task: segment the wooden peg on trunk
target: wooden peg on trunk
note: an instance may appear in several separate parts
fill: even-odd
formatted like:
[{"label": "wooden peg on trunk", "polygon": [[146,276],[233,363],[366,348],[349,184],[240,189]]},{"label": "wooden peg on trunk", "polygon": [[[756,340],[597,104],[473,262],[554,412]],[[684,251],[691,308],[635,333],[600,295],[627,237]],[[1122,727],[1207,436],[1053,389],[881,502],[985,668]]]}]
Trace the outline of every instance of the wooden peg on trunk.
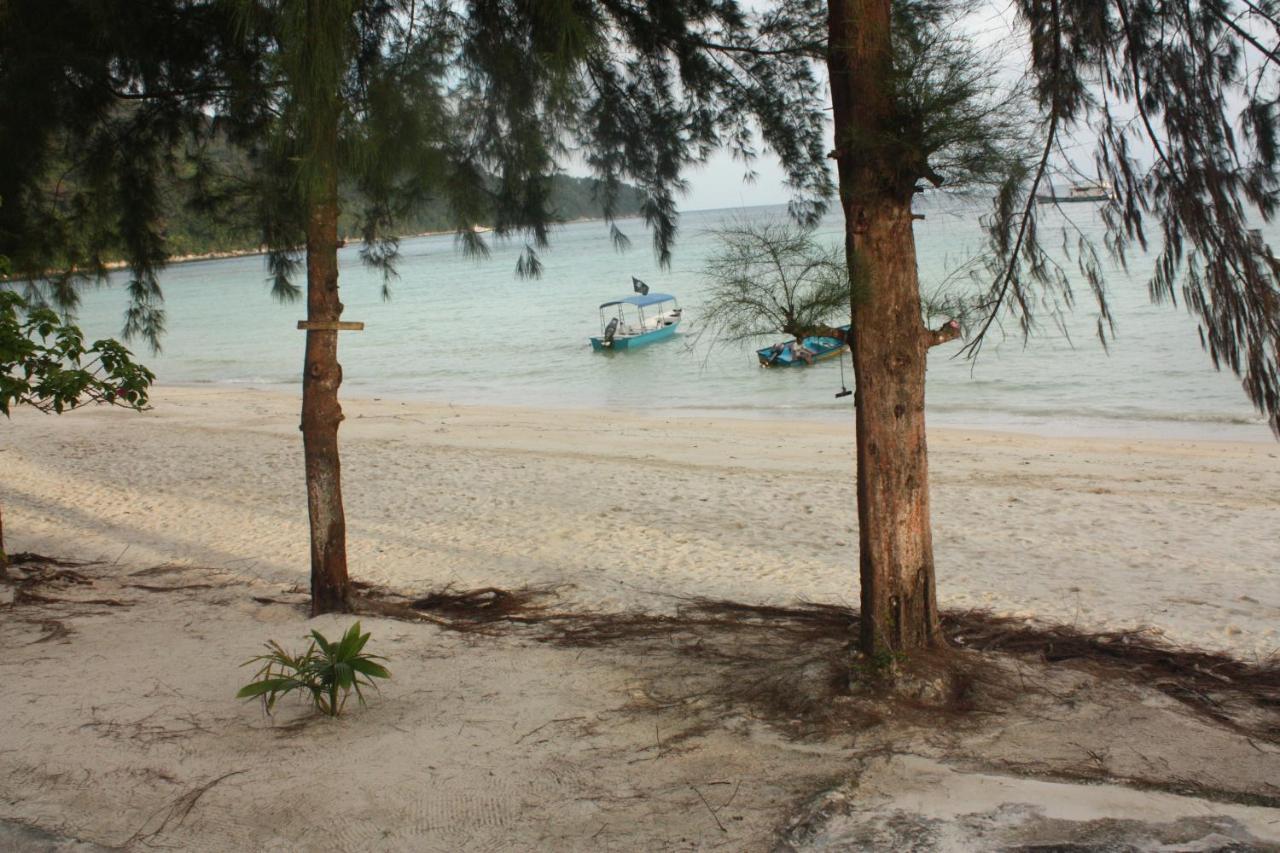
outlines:
[{"label": "wooden peg on trunk", "polygon": [[360,331],[364,330],[364,323],[357,321],[298,321],[297,326],[298,330],[315,331]]}]

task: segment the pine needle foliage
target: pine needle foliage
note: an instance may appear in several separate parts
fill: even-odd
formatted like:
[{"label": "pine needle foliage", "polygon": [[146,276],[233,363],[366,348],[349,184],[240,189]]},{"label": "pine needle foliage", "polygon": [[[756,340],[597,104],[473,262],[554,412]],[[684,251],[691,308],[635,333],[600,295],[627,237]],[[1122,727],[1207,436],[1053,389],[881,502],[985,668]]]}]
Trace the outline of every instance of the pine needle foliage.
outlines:
[{"label": "pine needle foliage", "polygon": [[[1027,120],[1035,106],[1027,87],[1019,81],[1007,82],[998,58],[978,48],[966,34],[963,23],[978,7],[967,0],[892,0],[892,52],[884,95],[891,116],[870,139],[855,128],[836,128],[836,152],[851,151],[879,190],[902,200],[936,186],[953,193],[989,192],[1007,183],[1010,175],[1026,173],[1035,154]],[[846,323],[851,300],[875,284],[848,265],[842,249],[838,255],[816,244],[804,230],[769,223],[765,227],[735,226],[722,232],[723,249],[705,271],[716,284],[712,298],[703,312],[709,319],[706,329],[719,339],[738,340],[781,332],[799,337],[836,320]],[[795,29],[797,49],[808,50],[813,61],[824,60],[828,49],[825,27],[820,32],[813,24],[825,24],[827,2],[791,2],[779,4],[779,14]],[[921,295],[926,317],[968,320],[972,299],[947,290]]]},{"label": "pine needle foliage", "polygon": [[[857,300],[868,283],[851,281],[843,246],[821,243],[814,231],[785,221],[738,222],[712,232],[721,246],[701,270],[709,291],[698,312],[700,320],[697,336],[708,335],[714,344],[774,338],[781,334],[800,340],[811,335],[830,335],[832,328],[849,322],[851,300]],[[968,325],[974,310],[971,296],[945,280],[931,292],[921,294],[922,319],[931,326],[950,319]]]},{"label": "pine needle foliage", "polygon": [[[968,0],[891,0],[891,52],[885,73],[883,98],[888,116],[873,135],[853,127],[835,128],[836,152],[855,152],[868,186],[885,195],[905,199],[931,185],[953,191],[996,187],[1029,156],[1026,116],[1032,105],[1025,87],[1017,81],[1005,82],[999,57],[978,47],[966,34],[963,24],[978,6]],[[826,44],[814,59],[826,59]]]},{"label": "pine needle foliage", "polygon": [[893,150],[895,161],[905,172],[901,179],[913,184],[922,179],[951,192],[992,187],[1025,162],[1031,151],[1026,119],[1030,104],[1025,86],[1018,81],[1004,82],[997,57],[976,47],[960,25],[976,4],[943,0],[896,0],[893,9],[893,69],[890,80],[895,119],[888,137],[880,144]]},{"label": "pine needle foliage", "polygon": [[810,231],[785,222],[762,223],[739,223],[714,232],[722,247],[705,265],[703,272],[709,284],[708,296],[699,314],[705,318],[699,334],[709,333],[715,341],[742,341],[782,333],[800,340],[832,323],[847,322],[850,294],[849,276],[842,247],[822,246]]},{"label": "pine needle foliage", "polygon": [[207,111],[230,96],[235,80],[228,70],[250,66],[224,3],[136,2],[129,0],[8,0],[0,5],[0,198],[0,251],[10,257],[13,277],[24,281],[25,297],[34,305],[49,303],[65,310],[76,307],[80,283],[105,279],[107,250],[119,247],[129,266],[129,304],[124,323],[125,336],[138,335],[157,346],[165,321],[157,275],[167,256],[158,182],[173,169],[172,152],[185,141],[207,132]]},{"label": "pine needle foliage", "polygon": [[[470,226],[492,220],[495,238],[524,243],[516,272],[537,276],[558,215],[550,196],[551,178],[573,165],[596,176],[604,215],[612,223],[625,182],[637,185],[657,257],[668,264],[678,229],[677,201],[686,188],[682,175],[719,148],[731,149],[747,173],[763,149],[772,149],[784,163],[798,219],[815,222],[831,194],[821,90],[810,58],[820,47],[816,2],[792,0],[758,14],[731,0],[341,0],[319,4],[298,0],[54,0],[10,0],[0,10],[0,123],[0,194],[16,200],[0,220],[0,251],[9,252],[33,294],[63,308],[74,308],[78,282],[103,274],[103,247],[122,244],[133,274],[126,330],[157,344],[165,320],[156,274],[169,252],[156,187],[178,145],[197,158],[194,198],[211,207],[251,212],[269,256],[272,290],[279,299],[296,298],[308,196],[316,189],[313,123],[336,118],[339,128],[339,175],[357,190],[364,260],[384,271],[384,293],[389,293],[398,247],[392,227],[430,200],[445,205],[464,251],[484,256],[488,245]],[[329,16],[323,30],[338,61],[312,68],[302,47],[311,6]],[[243,150],[253,167],[238,175],[215,157],[201,158],[215,136]],[[103,28],[59,43],[65,20],[100,21]],[[59,193],[58,174],[77,175],[74,196]],[[630,239],[614,225],[613,242],[623,248]],[[51,103],[29,129],[23,122]],[[41,273],[55,267],[65,272],[46,280]]]},{"label": "pine needle foliage", "polygon": [[[1092,179],[1110,183],[1113,198],[1101,209],[1107,232],[1103,249],[1122,264],[1150,249],[1156,257],[1147,288],[1154,303],[1182,304],[1198,322],[1200,341],[1216,368],[1227,367],[1240,377],[1247,395],[1280,437],[1280,262],[1256,229],[1274,221],[1280,199],[1280,157],[1277,142],[1280,96],[1280,5],[1272,0],[1019,0],[1014,4],[1030,44],[1028,71],[1040,117],[1040,155],[1023,169],[1010,173],[988,224],[996,257],[982,325],[968,347],[976,353],[991,325],[1007,310],[1026,333],[1034,326],[1037,304],[1049,304],[1052,313],[1074,305],[1073,273],[1053,262],[1041,242],[1036,195],[1047,193],[1054,170],[1072,162],[1062,150],[1074,130],[1095,135]],[[1113,324],[1097,247],[1076,239],[1075,263],[1098,308],[1097,334],[1106,343]]]}]

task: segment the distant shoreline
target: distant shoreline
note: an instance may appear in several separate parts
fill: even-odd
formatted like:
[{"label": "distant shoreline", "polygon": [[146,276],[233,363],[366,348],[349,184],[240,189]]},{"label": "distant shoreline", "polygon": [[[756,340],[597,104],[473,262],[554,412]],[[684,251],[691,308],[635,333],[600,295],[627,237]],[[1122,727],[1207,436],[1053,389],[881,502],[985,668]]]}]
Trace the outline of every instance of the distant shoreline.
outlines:
[{"label": "distant shoreline", "polygon": [[[266,248],[260,246],[255,248],[235,249],[177,255],[166,259],[165,267],[205,261],[218,260],[264,255],[269,252]],[[427,231],[396,235],[399,240],[459,234],[457,229]],[[607,221],[602,217],[581,217],[556,223],[562,225]],[[104,269],[113,271],[127,268],[128,262],[121,260],[112,260],[103,264]],[[492,233],[492,226],[477,224],[478,233]],[[26,280],[17,276],[0,277],[0,282]],[[343,248],[358,241],[350,239],[343,239],[338,248]],[[630,216],[616,217],[615,221],[641,218],[639,213]],[[46,270],[46,276],[61,271],[55,270]]]},{"label": "distant shoreline", "polygon": [[[1154,418],[1110,419],[1088,414],[1064,415],[1056,419],[1027,417],[1011,413],[990,412],[986,415],[928,409],[929,431],[1007,435],[1050,440],[1221,443],[1274,446],[1275,440],[1263,420],[1254,422],[1171,420]],[[798,424],[829,426],[852,425],[853,410],[838,407],[812,408],[753,408],[745,406],[608,406],[579,402],[554,403],[506,402],[460,398],[448,392],[426,393],[384,387],[356,380],[345,382],[340,393],[345,402],[364,404],[387,402],[401,405],[466,407],[495,410],[560,412],[569,417],[610,412],[625,416],[672,418],[749,423]],[[298,392],[300,379],[233,382],[224,383],[189,379],[169,380],[161,379],[163,386],[181,392],[234,394],[241,391],[292,397]]]},{"label": "distant shoreline", "polygon": [[[178,255],[166,259],[164,263],[165,267],[199,262],[266,255],[269,250],[260,246],[253,248],[233,249]],[[400,240],[451,235],[459,233],[456,229],[442,229],[395,235]],[[682,211],[682,215],[722,210],[736,210],[760,207],[774,207],[778,205],[766,204],[742,207],[710,208],[703,210]],[[554,224],[559,225],[569,225],[594,222],[605,222],[604,217],[579,217],[562,221]],[[128,265],[127,261],[119,260],[112,260],[103,264],[103,269],[110,271],[125,269]],[[631,215],[615,217],[615,221],[623,221],[643,218],[639,212]],[[27,280],[19,276],[0,276],[0,283]],[[359,241],[352,239],[346,239],[341,242],[339,249]],[[492,226],[477,224],[484,230],[477,233],[492,233]],[[46,275],[57,274],[62,270],[45,270]]]}]

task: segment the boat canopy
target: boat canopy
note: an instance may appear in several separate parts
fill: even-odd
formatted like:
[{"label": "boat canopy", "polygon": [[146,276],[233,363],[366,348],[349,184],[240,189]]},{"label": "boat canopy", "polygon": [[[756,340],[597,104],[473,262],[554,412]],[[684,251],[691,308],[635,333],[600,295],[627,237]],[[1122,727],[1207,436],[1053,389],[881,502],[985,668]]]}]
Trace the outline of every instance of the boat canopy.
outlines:
[{"label": "boat canopy", "polygon": [[645,295],[638,295],[626,297],[622,299],[604,303],[600,305],[600,309],[620,304],[628,304],[643,307],[663,302],[676,300],[674,296],[669,294],[654,293],[650,293]]}]

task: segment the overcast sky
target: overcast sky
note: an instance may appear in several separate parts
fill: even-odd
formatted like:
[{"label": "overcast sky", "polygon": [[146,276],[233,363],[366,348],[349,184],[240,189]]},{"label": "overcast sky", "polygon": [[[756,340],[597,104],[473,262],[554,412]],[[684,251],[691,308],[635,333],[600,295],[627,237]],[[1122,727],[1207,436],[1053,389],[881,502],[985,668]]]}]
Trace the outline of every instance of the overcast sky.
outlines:
[{"label": "overcast sky", "polygon": [[691,188],[689,194],[679,201],[680,210],[687,211],[778,204],[784,204],[790,200],[789,190],[783,185],[784,173],[776,157],[771,153],[762,156],[751,166],[758,176],[750,183],[743,181],[745,169],[741,162],[734,162],[726,152],[720,151],[701,169],[691,171],[686,177]]},{"label": "overcast sky", "polygon": [[[705,166],[684,175],[690,186],[690,193],[680,201],[680,209],[686,211],[762,205],[785,204],[790,200],[790,192],[783,184],[785,175],[775,155],[771,153],[762,154],[751,166],[758,175],[753,182],[743,182],[744,165],[732,160],[728,153],[720,151]],[[1009,41],[1014,25],[1012,8],[1003,0],[989,0],[972,5],[957,24],[971,35],[980,50],[1007,56],[1011,73],[1015,78],[1024,67],[1026,46],[1023,40]],[[740,0],[742,6],[754,11],[760,11],[769,6],[773,0]],[[826,69],[818,66],[814,71],[825,84]],[[828,127],[828,142],[833,145],[833,135]]]}]

